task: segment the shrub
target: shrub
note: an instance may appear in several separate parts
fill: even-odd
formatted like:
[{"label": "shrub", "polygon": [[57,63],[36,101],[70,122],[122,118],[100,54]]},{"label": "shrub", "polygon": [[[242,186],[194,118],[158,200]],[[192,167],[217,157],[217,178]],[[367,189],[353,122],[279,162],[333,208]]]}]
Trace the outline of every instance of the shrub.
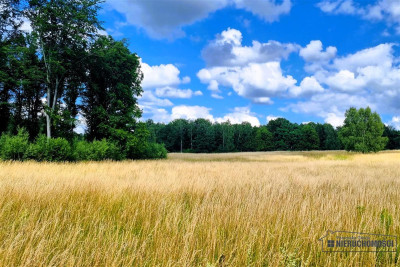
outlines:
[{"label": "shrub", "polygon": [[54,138],[48,139],[45,135],[40,135],[33,144],[30,145],[26,154],[26,158],[35,160],[40,161],[48,161],[52,162],[67,161],[73,160],[73,156],[72,149],[69,143],[66,139],[62,138]]},{"label": "shrub", "polygon": [[3,134],[0,139],[0,157],[4,160],[22,160],[24,159],[24,155],[26,152],[28,148],[29,144],[29,135],[27,131],[25,129],[21,128],[20,130],[19,128],[17,135],[13,136],[7,134]]},{"label": "shrub", "polygon": [[107,141],[108,140],[104,139],[100,141],[95,140],[92,142],[82,141],[76,142],[75,147],[75,158],[79,161],[83,160],[88,161],[99,161],[109,159],[116,160],[120,160],[125,158],[124,154],[121,150],[115,143]]},{"label": "shrub", "polygon": [[138,138],[133,137],[128,141],[126,151],[127,149],[127,158],[132,159],[157,159],[166,158],[167,156],[167,151],[164,145],[162,144],[155,143],[149,142],[140,142]]}]

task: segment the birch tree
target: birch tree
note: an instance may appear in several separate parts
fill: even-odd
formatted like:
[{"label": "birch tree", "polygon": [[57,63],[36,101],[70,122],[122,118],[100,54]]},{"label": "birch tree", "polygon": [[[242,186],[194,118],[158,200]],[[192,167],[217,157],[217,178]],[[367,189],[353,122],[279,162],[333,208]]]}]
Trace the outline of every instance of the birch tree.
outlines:
[{"label": "birch tree", "polygon": [[39,48],[38,51],[44,64],[45,71],[46,101],[44,107],[46,119],[46,127],[47,137],[51,139],[52,133],[52,124],[58,110],[62,102],[62,98],[68,88],[68,78],[77,66],[84,64],[89,45],[91,41],[101,27],[97,18],[97,14],[101,0],[30,0],[26,15],[29,19],[31,23],[33,36],[35,37]]}]

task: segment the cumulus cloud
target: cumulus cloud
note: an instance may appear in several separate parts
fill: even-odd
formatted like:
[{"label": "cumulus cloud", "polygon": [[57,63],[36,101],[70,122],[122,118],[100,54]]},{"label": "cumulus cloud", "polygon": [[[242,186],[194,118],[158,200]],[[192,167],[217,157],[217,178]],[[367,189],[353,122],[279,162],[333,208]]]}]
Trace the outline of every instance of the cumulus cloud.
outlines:
[{"label": "cumulus cloud", "polygon": [[142,106],[172,106],[173,104],[170,100],[166,99],[161,99],[154,95],[152,91],[147,91],[145,90],[142,95],[139,99],[139,104]]},{"label": "cumulus cloud", "polygon": [[[292,96],[301,96],[307,87],[310,91],[308,100],[289,105],[287,109],[296,112],[319,116],[332,125],[339,126],[343,121],[345,111],[352,106],[357,108],[369,106],[373,109],[383,114],[396,113],[400,112],[400,107],[398,104],[400,100],[400,71],[399,60],[394,55],[393,44],[381,44],[374,47],[368,48],[343,56],[337,56],[337,50],[332,48],[332,53],[328,53],[328,48],[324,53],[321,41],[312,41],[305,49],[314,47],[314,49],[300,50],[300,54],[306,62],[305,69],[313,73],[313,79],[309,78],[304,78],[299,87],[291,87]],[[312,65],[319,68],[308,68]]]},{"label": "cumulus cloud", "polygon": [[250,63],[246,66],[242,67],[218,67],[206,68],[199,71],[197,75],[202,83],[211,84],[215,85],[214,89],[218,90],[220,86],[230,87],[240,96],[253,100],[255,102],[259,103],[263,102],[270,103],[269,97],[278,95],[286,91],[291,87],[295,85],[297,81],[291,75],[283,75],[279,62],[268,62],[264,63]]},{"label": "cumulus cloud", "polygon": [[285,0],[281,3],[275,0],[214,0],[210,1],[198,0],[181,1],[171,0],[146,1],[134,0],[120,1],[118,0],[107,0],[109,6],[124,15],[128,24],[134,25],[145,30],[151,37],[159,39],[162,38],[177,38],[185,36],[185,34],[181,27],[190,25],[207,17],[211,13],[228,6],[232,6],[240,9],[244,9],[253,13],[269,23],[278,20],[280,15],[289,13],[291,8],[291,0]]},{"label": "cumulus cloud", "polygon": [[314,72],[319,70],[328,64],[332,59],[336,57],[337,50],[336,47],[331,46],[327,47],[324,52],[323,47],[321,40],[313,40],[305,47],[301,49],[299,54],[305,61],[307,63],[305,69],[310,72]]},{"label": "cumulus cloud", "polygon": [[159,97],[181,98],[190,98],[193,96],[198,96],[202,95],[202,92],[200,91],[195,91],[195,92],[190,89],[179,89],[167,86],[166,87],[158,88],[155,91],[155,95]]},{"label": "cumulus cloud", "polygon": [[171,112],[168,112],[166,109],[160,108],[145,107],[147,110],[146,115],[147,113],[146,119],[151,119],[157,122],[162,122],[167,123],[171,121],[176,119],[180,119],[195,120],[201,118],[206,119],[212,122],[218,122],[220,123],[228,121],[233,124],[239,124],[243,122],[248,122],[254,126],[259,126],[260,124],[256,114],[252,112],[249,107],[236,107],[221,117],[215,117],[211,112],[212,109],[208,107],[196,105],[180,105],[172,107]]},{"label": "cumulus cloud", "polygon": [[308,96],[316,93],[320,93],[324,91],[324,89],[323,88],[313,75],[310,77],[305,77],[300,84],[300,86],[295,86],[290,89],[290,91],[291,95],[295,97],[300,96]]},{"label": "cumulus cloud", "polygon": [[339,90],[340,91],[353,92],[361,90],[365,87],[366,83],[364,79],[360,76],[356,77],[354,73],[347,70],[340,70],[340,71],[331,76],[326,79],[326,84],[330,86],[333,89]]},{"label": "cumulus cloud", "polygon": [[208,119],[209,120],[213,122],[214,122],[214,117],[210,113],[211,108],[208,108],[203,106],[199,106],[195,105],[195,106],[180,105],[172,108],[171,115],[171,120],[178,119],[183,119],[194,120],[200,118]]},{"label": "cumulus cloud", "polygon": [[379,0],[364,6],[359,3],[363,3],[360,1],[356,2],[352,0],[325,0],[318,3],[317,5],[323,12],[331,14],[338,14],[351,15],[358,16],[365,20],[372,21],[384,21],[389,27],[393,27],[397,34],[400,34],[400,2],[396,0]]},{"label": "cumulus cloud", "polygon": [[391,120],[392,121],[390,121],[385,124],[392,126],[398,130],[400,130],[400,116],[393,116]]},{"label": "cumulus cloud", "polygon": [[222,117],[216,119],[217,122],[224,122],[229,121],[233,124],[240,124],[243,122],[248,122],[253,126],[260,126],[260,122],[256,116],[256,114],[252,113],[248,107],[235,107],[233,111],[229,113]]},{"label": "cumulus cloud", "polygon": [[163,64],[159,65],[151,66],[141,61],[141,69],[143,73],[144,77],[142,82],[142,86],[144,89],[149,88],[161,87],[174,85],[178,85],[182,83],[186,83],[190,82],[190,77],[183,77],[182,80],[179,76],[181,71],[174,65],[172,64]]},{"label": "cumulus cloud", "polygon": [[250,63],[261,63],[271,61],[279,61],[282,59],[287,59],[292,52],[296,52],[299,48],[298,45],[290,43],[285,44],[275,41],[270,41],[266,43],[261,43],[257,41],[253,41],[251,46],[242,46],[242,33],[235,29],[228,28],[216,37],[202,52],[203,59],[204,59],[208,67],[217,66],[244,66]]},{"label": "cumulus cloud", "polygon": [[355,107],[359,108],[369,106],[373,109],[377,108],[376,107],[373,102],[371,102],[365,97],[357,95],[352,95],[343,93],[339,93],[326,91],[326,92],[314,95],[309,100],[305,101],[301,101],[294,104],[290,104],[285,110],[290,110],[294,112],[318,116],[324,119],[324,121],[333,125],[334,126],[339,126],[343,123],[345,111],[350,107]]},{"label": "cumulus cloud", "polygon": [[220,97],[221,88],[225,87],[232,88],[238,95],[249,99],[255,103],[262,104],[273,104],[272,97],[284,94],[295,85],[297,81],[291,75],[284,75],[281,68],[280,61],[287,58],[289,54],[299,49],[299,46],[295,44],[283,44],[276,41],[270,41],[267,43],[261,43],[257,41],[253,41],[252,46],[242,46],[242,35],[240,31],[228,28],[220,34],[204,49],[202,54],[207,66],[199,71],[197,75],[201,82],[208,85],[208,89],[211,90],[214,97]]},{"label": "cumulus cloud", "polygon": [[278,1],[270,0],[235,0],[236,7],[244,9],[251,12],[256,15],[260,17],[264,20],[268,22],[278,21],[280,15],[284,14],[288,14],[291,10],[292,4],[290,0],[283,0],[279,5]]}]

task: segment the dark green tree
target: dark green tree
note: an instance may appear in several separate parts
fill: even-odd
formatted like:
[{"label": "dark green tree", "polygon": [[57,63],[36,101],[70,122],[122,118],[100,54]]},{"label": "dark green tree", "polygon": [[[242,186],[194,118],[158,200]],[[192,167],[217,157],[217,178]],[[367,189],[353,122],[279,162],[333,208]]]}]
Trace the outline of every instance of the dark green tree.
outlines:
[{"label": "dark green tree", "polygon": [[299,136],[297,144],[294,145],[298,146],[296,150],[315,150],[319,149],[320,142],[318,134],[315,128],[315,124],[311,123],[307,123],[309,124],[303,124],[298,128],[298,132]]},{"label": "dark green tree", "polygon": [[243,123],[234,125],[234,142],[235,150],[240,151],[254,151],[255,149],[255,144],[254,140],[256,129],[248,122],[241,122]]},{"label": "dark green tree", "polygon": [[201,153],[203,153],[214,152],[216,148],[215,145],[215,133],[214,128],[212,124],[209,120],[203,119],[196,119],[194,122],[194,134],[193,147],[194,151]]},{"label": "dark green tree", "polygon": [[324,124],[323,125],[323,129],[325,138],[321,144],[320,142],[320,147],[324,150],[339,150],[342,148],[341,147],[337,132],[333,127],[333,126],[327,123],[326,123]]},{"label": "dark green tree", "polygon": [[89,47],[90,42],[96,35],[99,28],[101,28],[97,15],[101,0],[29,0],[29,8],[25,11],[26,16],[30,19],[32,28],[32,33],[38,44],[40,55],[44,63],[46,98],[47,99],[45,112],[46,116],[46,130],[48,139],[52,136],[51,130],[58,124],[51,121],[60,118],[58,115],[63,114],[62,118],[65,118],[66,113],[63,113],[61,99],[67,94],[68,86],[68,78],[75,68],[83,64],[87,59],[85,55]]},{"label": "dark green tree", "polygon": [[359,111],[355,108],[351,108],[346,111],[344,124],[339,133],[339,137],[344,146],[345,149],[349,151],[356,151],[365,153],[370,152],[377,152],[385,148],[388,138],[382,136],[384,131],[384,126],[379,115],[376,112],[372,113],[370,108],[368,107],[364,109],[360,107]]},{"label": "dark green tree", "polygon": [[273,136],[274,146],[274,150],[293,150],[298,138],[297,139],[298,134],[294,131],[298,128],[298,125],[292,123],[286,119],[282,118],[278,118],[270,121],[267,125],[267,129],[271,132]]},{"label": "dark green tree", "polygon": [[385,148],[393,150],[394,149],[400,149],[400,131],[398,131],[392,126],[386,126],[385,124],[383,136],[388,138],[388,141]]},{"label": "dark green tree", "polygon": [[272,133],[268,131],[268,129],[264,126],[262,126],[256,129],[255,142],[255,147],[257,151],[269,151],[273,149],[273,137]]},{"label": "dark green tree", "polygon": [[229,121],[225,122],[219,123],[214,124],[215,131],[215,140],[217,148],[218,151],[222,152],[226,152],[233,151],[234,149],[234,132],[233,127]]},{"label": "dark green tree", "polygon": [[142,93],[142,89],[140,85],[143,76],[140,69],[140,64],[138,56],[130,52],[125,41],[116,41],[111,37],[102,36],[98,38],[92,46],[90,52],[90,56],[87,60],[88,77],[83,95],[83,101],[82,110],[87,123],[87,135],[89,140],[108,138],[113,138],[120,139],[119,135],[131,132],[135,129],[136,118],[140,117],[141,112],[137,104],[137,98]]}]

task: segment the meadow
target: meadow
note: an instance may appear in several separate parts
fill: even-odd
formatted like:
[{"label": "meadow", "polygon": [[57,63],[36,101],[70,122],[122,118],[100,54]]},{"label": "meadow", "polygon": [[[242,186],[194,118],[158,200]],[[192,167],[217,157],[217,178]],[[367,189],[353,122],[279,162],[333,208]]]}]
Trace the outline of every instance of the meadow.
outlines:
[{"label": "meadow", "polygon": [[399,253],[323,253],[318,239],[328,230],[337,230],[395,235],[400,236],[400,151],[358,154],[335,151],[331,152],[276,152],[213,154],[169,154],[167,160],[154,160],[111,162],[55,163],[20,162],[0,162],[0,266],[7,266],[379,266],[398,266]]}]

